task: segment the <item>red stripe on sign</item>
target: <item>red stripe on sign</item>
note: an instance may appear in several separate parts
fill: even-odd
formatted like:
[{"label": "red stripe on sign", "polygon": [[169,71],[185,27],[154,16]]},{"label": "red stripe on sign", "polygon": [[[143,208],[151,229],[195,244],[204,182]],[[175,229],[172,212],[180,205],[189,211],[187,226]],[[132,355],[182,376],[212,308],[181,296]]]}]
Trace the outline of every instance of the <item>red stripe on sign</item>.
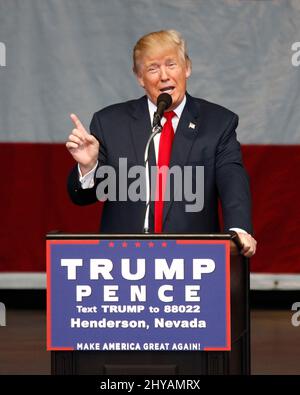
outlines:
[{"label": "red stripe on sign", "polygon": [[52,277],[51,268],[51,245],[49,240],[47,240],[46,243],[46,264],[47,280],[47,284],[46,305],[46,315],[47,319],[46,330],[46,334],[47,350],[51,349],[52,329],[52,319],[51,321],[52,314],[52,308],[51,297],[52,299],[51,290],[51,281]]},{"label": "red stripe on sign", "polygon": [[[68,233],[93,233],[98,231],[101,208],[101,204],[84,207],[75,206],[70,202],[66,189],[66,178],[74,162],[63,144],[0,143],[0,164],[2,171],[1,205],[0,256],[0,271],[45,271],[45,234],[51,231],[58,230]],[[253,215],[255,234],[258,244],[257,254],[251,261],[251,272],[286,273],[300,273],[300,244],[297,239],[300,232],[300,213],[298,200],[300,195],[300,146],[268,146],[251,145],[242,147],[245,165],[250,176],[253,199]]]}]

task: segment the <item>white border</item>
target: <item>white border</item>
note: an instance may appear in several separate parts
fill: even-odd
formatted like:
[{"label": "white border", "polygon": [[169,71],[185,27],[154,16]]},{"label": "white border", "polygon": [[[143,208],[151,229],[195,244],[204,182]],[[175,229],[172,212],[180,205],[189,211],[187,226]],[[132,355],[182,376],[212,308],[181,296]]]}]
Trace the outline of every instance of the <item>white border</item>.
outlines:
[{"label": "white border", "polygon": [[[300,274],[281,274],[259,273],[250,273],[250,286],[251,290],[300,290]],[[0,272],[0,289],[46,289],[46,273],[42,272]]]}]

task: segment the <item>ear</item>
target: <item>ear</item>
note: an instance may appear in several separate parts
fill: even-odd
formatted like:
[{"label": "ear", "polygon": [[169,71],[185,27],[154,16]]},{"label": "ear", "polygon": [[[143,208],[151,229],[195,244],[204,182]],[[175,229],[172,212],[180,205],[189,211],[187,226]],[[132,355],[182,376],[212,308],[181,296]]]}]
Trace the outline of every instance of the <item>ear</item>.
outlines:
[{"label": "ear", "polygon": [[144,83],[143,78],[141,73],[135,70],[135,68],[132,69],[135,76],[137,80],[139,85],[143,88],[144,88]]},{"label": "ear", "polygon": [[188,59],[186,62],[186,78],[188,79],[190,76],[192,72],[191,61]]},{"label": "ear", "polygon": [[143,78],[141,74],[135,74],[138,82],[141,87],[144,88],[144,82]]}]

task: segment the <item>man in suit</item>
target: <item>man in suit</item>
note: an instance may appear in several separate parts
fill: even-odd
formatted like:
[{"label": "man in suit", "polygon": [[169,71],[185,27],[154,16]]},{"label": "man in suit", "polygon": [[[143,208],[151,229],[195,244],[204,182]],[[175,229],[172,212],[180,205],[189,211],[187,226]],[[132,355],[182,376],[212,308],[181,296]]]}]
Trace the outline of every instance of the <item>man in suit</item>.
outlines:
[{"label": "man in suit", "polygon": [[[169,143],[171,151],[167,160],[170,167],[177,165],[181,168],[185,166],[204,166],[204,202],[203,209],[197,212],[187,212],[185,198],[181,201],[170,200],[163,203],[160,217],[157,203],[153,204],[150,213],[150,229],[157,232],[174,233],[212,233],[220,231],[218,211],[218,197],[221,201],[224,225],[224,231],[235,230],[244,246],[241,252],[248,257],[252,256],[256,249],[256,241],[251,235],[251,200],[248,179],[242,164],[240,146],[236,138],[237,115],[218,105],[190,96],[186,91],[187,80],[191,74],[191,62],[187,54],[185,42],[178,32],[171,30],[150,33],[140,39],[134,47],[133,56],[133,70],[140,85],[147,95],[139,99],[109,106],[94,114],[90,128],[91,134],[87,132],[76,115],[70,114],[75,126],[66,143],[67,148],[78,163],[71,172],[68,182],[68,191],[73,202],[80,205],[90,204],[98,201],[96,192],[99,179],[95,176],[98,168],[104,165],[112,166],[119,173],[119,158],[127,158],[128,167],[135,165],[144,165],[144,150],[151,131],[151,125],[158,97],[163,92],[170,94],[172,98],[172,105],[162,119],[162,124],[168,123],[168,132],[162,131],[161,135],[157,135],[150,151],[150,165],[158,164]],[[145,201],[115,200],[107,200],[104,204],[101,226],[102,233],[142,233],[145,213]],[[166,143],[166,133],[172,134],[171,142]]]}]

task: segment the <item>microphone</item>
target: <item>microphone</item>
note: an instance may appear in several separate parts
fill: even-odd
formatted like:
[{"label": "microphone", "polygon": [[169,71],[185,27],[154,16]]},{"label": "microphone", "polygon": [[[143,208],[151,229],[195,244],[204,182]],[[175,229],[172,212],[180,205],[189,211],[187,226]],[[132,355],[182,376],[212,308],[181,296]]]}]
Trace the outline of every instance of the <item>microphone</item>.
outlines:
[{"label": "microphone", "polygon": [[159,95],[157,99],[157,110],[154,114],[153,121],[153,127],[154,127],[161,123],[160,122],[164,112],[172,105],[172,96],[167,93],[163,93]]},{"label": "microphone", "polygon": [[170,107],[172,103],[172,97],[167,93],[163,93],[158,96],[157,101],[157,110],[154,114],[153,120],[152,131],[147,142],[144,154],[145,173],[146,189],[146,208],[144,222],[144,226],[143,230],[145,234],[149,234],[149,213],[151,196],[150,195],[150,188],[149,165],[149,151],[150,145],[155,136],[162,131],[162,127],[160,121],[163,115],[164,111]]}]

